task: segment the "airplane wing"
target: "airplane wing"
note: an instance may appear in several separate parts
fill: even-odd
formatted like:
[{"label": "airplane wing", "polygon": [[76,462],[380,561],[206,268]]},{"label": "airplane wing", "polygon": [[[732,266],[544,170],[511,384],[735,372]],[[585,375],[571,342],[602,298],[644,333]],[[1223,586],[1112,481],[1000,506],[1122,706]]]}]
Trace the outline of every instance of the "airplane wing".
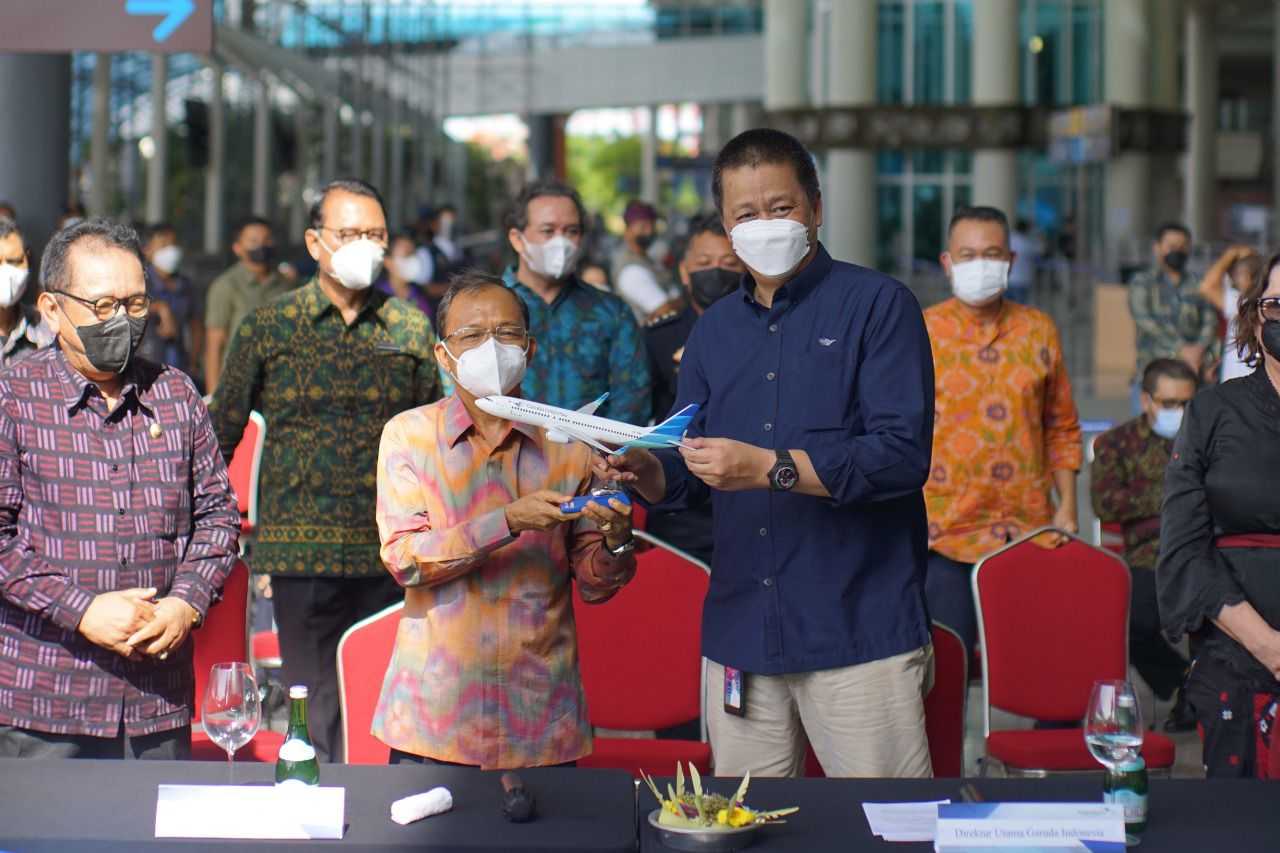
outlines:
[{"label": "airplane wing", "polygon": [[586,415],[593,415],[598,409],[610,396],[609,392],[605,392],[596,399],[578,409],[577,412]]},{"label": "airplane wing", "polygon": [[606,456],[614,454],[616,450],[609,448],[583,432],[569,425],[561,423],[555,426],[555,431],[568,436],[573,439],[581,442],[605,454]]}]

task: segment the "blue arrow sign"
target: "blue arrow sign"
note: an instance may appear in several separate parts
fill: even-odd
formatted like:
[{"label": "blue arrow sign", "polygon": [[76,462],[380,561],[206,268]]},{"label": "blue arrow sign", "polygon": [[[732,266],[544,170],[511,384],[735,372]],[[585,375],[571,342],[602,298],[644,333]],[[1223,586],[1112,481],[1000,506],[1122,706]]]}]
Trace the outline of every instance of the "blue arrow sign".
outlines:
[{"label": "blue arrow sign", "polygon": [[125,13],[131,16],[165,16],[152,33],[157,44],[162,44],[186,22],[196,10],[196,0],[126,0]]}]

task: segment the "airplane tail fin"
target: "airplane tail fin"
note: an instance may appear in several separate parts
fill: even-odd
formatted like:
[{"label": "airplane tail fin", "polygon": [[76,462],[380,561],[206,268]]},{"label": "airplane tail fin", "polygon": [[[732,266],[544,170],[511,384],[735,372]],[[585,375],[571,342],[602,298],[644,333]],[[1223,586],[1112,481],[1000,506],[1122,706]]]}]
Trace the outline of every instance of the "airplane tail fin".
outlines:
[{"label": "airplane tail fin", "polygon": [[623,450],[631,447],[650,448],[657,448],[679,446],[684,435],[699,409],[698,404],[690,404],[658,425],[654,427],[637,439],[624,446]]}]

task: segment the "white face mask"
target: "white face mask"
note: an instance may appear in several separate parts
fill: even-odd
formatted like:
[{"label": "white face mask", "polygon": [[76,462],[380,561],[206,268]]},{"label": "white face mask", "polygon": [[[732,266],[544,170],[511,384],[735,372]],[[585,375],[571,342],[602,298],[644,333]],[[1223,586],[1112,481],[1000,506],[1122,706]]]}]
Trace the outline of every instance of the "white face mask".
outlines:
[{"label": "white face mask", "polygon": [[422,257],[416,253],[410,255],[392,259],[396,271],[400,277],[416,285],[422,285],[426,283],[426,267]]},{"label": "white face mask", "polygon": [[1156,411],[1152,426],[1152,430],[1159,436],[1166,439],[1174,439],[1179,432],[1183,418],[1184,410],[1181,406],[1174,409],[1167,409],[1161,408]]},{"label": "white face mask", "polygon": [[961,263],[953,264],[951,277],[953,291],[958,299],[966,304],[976,307],[987,304],[1006,290],[1010,266],[1009,262],[985,259],[978,259]]},{"label": "white face mask", "polygon": [[165,275],[171,275],[177,270],[181,263],[183,255],[181,248],[176,245],[168,245],[154,251],[153,265]]},{"label": "white face mask", "polygon": [[334,275],[345,288],[352,290],[361,290],[369,288],[377,278],[378,273],[382,266],[386,250],[379,244],[367,239],[361,238],[341,246],[336,251],[330,250],[321,238],[320,244],[331,253],[331,261]]},{"label": "white face mask", "polygon": [[500,344],[491,336],[482,344],[456,357],[445,344],[445,351],[454,359],[456,367],[455,381],[476,398],[505,395],[518,386],[522,380],[526,370],[527,350],[508,344]]},{"label": "white face mask", "polygon": [[0,264],[0,306],[11,307],[19,301],[24,293],[29,273],[28,269],[14,266],[10,264]]},{"label": "white face mask", "polygon": [[579,246],[563,235],[558,235],[543,243],[531,243],[521,233],[521,238],[526,250],[524,257],[533,271],[541,275],[554,279],[562,279],[572,270],[578,256]]},{"label": "white face mask", "polygon": [[736,225],[729,234],[735,254],[752,270],[772,278],[782,277],[794,270],[808,253],[810,245],[808,229],[803,223],[790,219],[756,219]]}]

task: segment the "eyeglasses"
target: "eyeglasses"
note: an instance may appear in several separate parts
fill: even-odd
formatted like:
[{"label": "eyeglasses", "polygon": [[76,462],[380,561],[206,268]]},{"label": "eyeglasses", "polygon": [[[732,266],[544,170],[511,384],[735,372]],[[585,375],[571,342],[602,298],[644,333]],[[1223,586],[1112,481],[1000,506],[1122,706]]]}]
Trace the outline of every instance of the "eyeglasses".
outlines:
[{"label": "eyeglasses", "polygon": [[363,230],[359,229],[334,229],[325,226],[321,226],[315,230],[326,231],[336,234],[340,245],[345,245],[360,239],[366,239],[379,244],[385,246],[388,240],[388,233],[386,229],[380,228]]},{"label": "eyeglasses", "polygon": [[1261,316],[1264,320],[1280,322],[1280,297],[1267,297],[1258,300],[1258,305]]},{"label": "eyeglasses", "polygon": [[528,346],[529,338],[528,330],[523,327],[507,325],[489,329],[478,327],[464,327],[456,330],[444,339],[446,343],[451,343],[460,352],[479,346],[492,337],[499,343],[524,348]]},{"label": "eyeglasses", "polygon": [[122,300],[111,297],[105,296],[95,300],[88,300],[63,291],[53,291],[53,292],[71,299],[91,309],[99,321],[106,321],[114,317],[122,306],[128,315],[139,319],[147,317],[152,299],[148,294],[138,294]]}]

